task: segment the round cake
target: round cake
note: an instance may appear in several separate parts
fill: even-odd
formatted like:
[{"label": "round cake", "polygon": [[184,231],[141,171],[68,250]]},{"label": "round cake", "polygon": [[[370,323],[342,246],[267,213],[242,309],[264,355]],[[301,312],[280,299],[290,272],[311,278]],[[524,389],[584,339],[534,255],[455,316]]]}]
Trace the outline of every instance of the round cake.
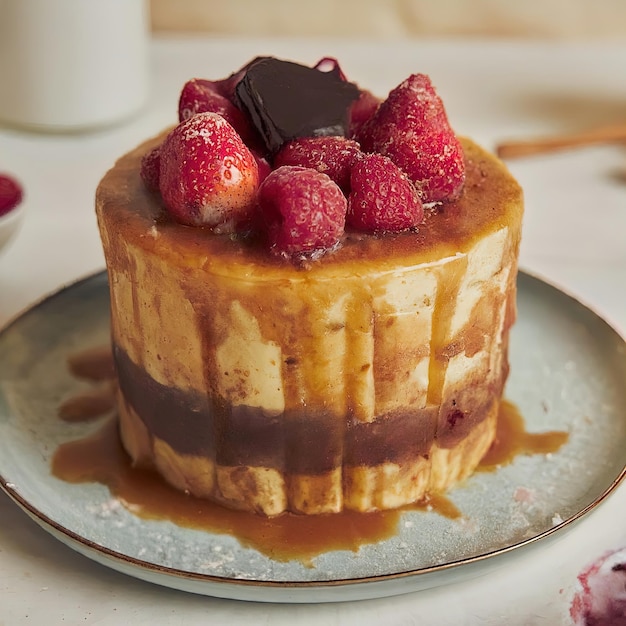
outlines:
[{"label": "round cake", "polygon": [[170,484],[193,495],[270,516],[287,512],[309,514],[396,508],[449,488],[471,474],[493,441],[500,402],[508,371],[508,335],[515,318],[516,274],[523,208],[521,189],[500,161],[469,140],[461,139],[465,184],[456,198],[427,205],[418,227],[370,232],[346,227],[325,253],[308,255],[306,263],[268,252],[266,238],[208,225],[188,225],[173,217],[161,194],[146,186],[142,171],[148,154],[166,142],[167,132],[122,157],[102,180],[97,192],[97,215],[109,274],[112,342],[119,383],[118,406],[122,442],[135,464],[153,466]]}]

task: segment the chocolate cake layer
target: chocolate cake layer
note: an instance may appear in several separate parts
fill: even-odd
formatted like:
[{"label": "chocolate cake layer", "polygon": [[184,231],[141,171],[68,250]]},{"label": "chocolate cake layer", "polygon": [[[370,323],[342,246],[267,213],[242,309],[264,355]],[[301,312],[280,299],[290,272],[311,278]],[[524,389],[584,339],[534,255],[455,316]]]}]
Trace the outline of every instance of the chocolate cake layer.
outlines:
[{"label": "chocolate cake layer", "polygon": [[371,423],[303,408],[278,415],[269,415],[260,408],[242,405],[234,406],[219,400],[212,400],[196,392],[182,390],[160,384],[132,362],[122,349],[114,345],[114,356],[122,393],[151,434],[168,444],[178,454],[211,458],[221,465],[267,467],[291,474],[322,474],[342,466],[374,466],[386,463],[402,464],[413,458],[427,457],[433,445],[449,441],[460,442],[479,423],[487,417],[495,401],[500,397],[500,388],[489,389],[489,393],[452,401],[452,407],[439,427],[437,423],[439,410],[435,407],[416,410],[409,407],[379,416]]}]

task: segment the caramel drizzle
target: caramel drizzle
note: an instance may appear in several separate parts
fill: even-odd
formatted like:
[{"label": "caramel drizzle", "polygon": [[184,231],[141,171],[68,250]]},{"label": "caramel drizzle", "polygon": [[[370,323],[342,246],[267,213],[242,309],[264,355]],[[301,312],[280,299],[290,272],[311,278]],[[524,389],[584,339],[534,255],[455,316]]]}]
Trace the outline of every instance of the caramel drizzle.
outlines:
[{"label": "caramel drizzle", "polygon": [[[453,520],[463,518],[462,513],[446,495],[432,493],[417,503],[396,510],[371,513],[344,512],[335,514],[306,516],[288,514],[268,519],[255,514],[232,510],[210,501],[193,498],[171,487],[155,472],[134,468],[119,439],[116,419],[107,419],[97,432],[82,439],[62,444],[55,453],[52,462],[52,472],[57,477],[71,483],[97,482],[108,486],[111,492],[126,508],[144,519],[166,519],[180,525],[234,536],[245,546],[249,546],[277,561],[298,560],[310,566],[314,557],[330,550],[358,550],[362,545],[379,542],[394,536],[403,510],[431,511]],[[556,452],[569,438],[564,432],[526,433],[522,416],[512,403],[502,401],[498,421],[498,433],[493,446],[481,463],[481,471],[495,471],[498,467],[511,462],[517,455]],[[98,393],[108,390],[112,402],[115,385],[110,379],[111,348],[101,347],[72,355],[67,362],[75,377],[92,380]],[[90,420],[97,416],[91,406],[70,398],[65,404],[74,406],[73,421],[81,420],[80,408],[85,409],[81,419]]]},{"label": "caramel drizzle", "polygon": [[80,422],[94,420],[108,413],[112,412],[115,407],[115,396],[117,385],[113,356],[110,345],[93,347],[70,355],[67,360],[67,368],[76,379],[92,382],[93,386],[64,400],[58,408],[58,417],[67,422]]},{"label": "caramel drizzle", "polygon": [[70,372],[76,378],[95,382],[114,379],[116,375],[114,363],[110,345],[92,347],[70,355],[67,360],[67,365]]},{"label": "caramel drizzle", "polygon": [[492,471],[498,468],[512,463],[517,456],[523,455],[546,454],[557,452],[569,440],[569,433],[564,431],[549,431],[538,433],[530,433],[526,431],[523,417],[516,406],[508,401],[502,400],[500,404],[496,435],[494,442],[479,464],[477,471]]},{"label": "caramel drizzle", "polygon": [[463,255],[438,268],[437,289],[433,314],[430,350],[429,373],[429,381],[427,395],[427,404],[431,406],[437,406],[441,405],[449,360],[449,356],[444,354],[444,349],[451,340],[451,326],[462,280],[467,270],[467,256]]},{"label": "caramel drizzle", "polygon": [[116,383],[113,381],[108,381],[107,383],[100,385],[68,398],[60,406],[58,410],[58,415],[63,421],[70,422],[81,422],[95,419],[114,410],[115,406],[115,395]]},{"label": "caramel drizzle", "polygon": [[[346,316],[344,382],[345,392],[347,399],[347,420],[351,416],[360,421],[370,421],[375,409],[375,392],[373,376],[374,358],[374,314],[372,296],[368,291],[363,290],[352,297],[347,304],[345,312]],[[368,384],[364,385],[360,376],[365,371]]]}]

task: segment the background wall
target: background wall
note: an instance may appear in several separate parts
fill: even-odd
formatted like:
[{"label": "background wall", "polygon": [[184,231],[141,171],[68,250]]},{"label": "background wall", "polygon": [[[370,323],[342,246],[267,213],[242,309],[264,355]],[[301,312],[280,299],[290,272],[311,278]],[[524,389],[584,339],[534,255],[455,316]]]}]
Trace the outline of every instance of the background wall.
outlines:
[{"label": "background wall", "polygon": [[313,0],[306,2],[295,0],[151,0],[153,28],[157,31],[199,31],[220,34],[281,35],[298,36],[399,37],[447,35],[569,38],[587,38],[626,37],[626,0]]}]

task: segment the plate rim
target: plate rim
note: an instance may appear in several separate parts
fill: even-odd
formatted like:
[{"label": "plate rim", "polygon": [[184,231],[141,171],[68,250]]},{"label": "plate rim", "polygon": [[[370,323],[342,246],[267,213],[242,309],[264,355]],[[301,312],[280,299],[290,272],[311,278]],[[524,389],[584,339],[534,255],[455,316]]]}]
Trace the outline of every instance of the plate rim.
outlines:
[{"label": "plate rim", "polygon": [[[285,581],[236,578],[186,570],[144,560],[100,544],[61,524],[42,512],[14,489],[12,484],[0,473],[0,487],[14,503],[44,530],[66,545],[87,557],[122,573],[158,584],[184,590],[184,587],[167,583],[159,578],[165,578],[169,582],[178,581],[233,586],[237,588],[267,589],[289,591],[326,590],[365,585],[369,587],[398,580],[425,578],[429,575],[485,562],[492,562],[507,554],[520,552],[525,548],[543,541],[570,528],[606,500],[626,478],[626,463],[607,487],[589,503],[571,516],[537,534],[511,544],[486,551],[480,554],[420,568],[359,577],[298,581]],[[32,312],[71,290],[90,282],[101,281],[107,284],[107,269],[101,269],[60,286],[33,302],[7,320],[0,328],[0,337]],[[619,329],[604,316],[576,295],[537,273],[519,268],[517,280],[529,280],[556,291],[597,318],[626,346],[626,339]],[[221,595],[213,590],[205,595],[237,599],[251,599],[243,596]],[[311,600],[278,598],[278,602],[299,602]],[[148,574],[158,575],[159,580],[149,579]],[[396,595],[393,593],[385,593],[377,597]],[[396,592],[405,593],[419,588]],[[106,559],[95,558],[95,554]]]}]

